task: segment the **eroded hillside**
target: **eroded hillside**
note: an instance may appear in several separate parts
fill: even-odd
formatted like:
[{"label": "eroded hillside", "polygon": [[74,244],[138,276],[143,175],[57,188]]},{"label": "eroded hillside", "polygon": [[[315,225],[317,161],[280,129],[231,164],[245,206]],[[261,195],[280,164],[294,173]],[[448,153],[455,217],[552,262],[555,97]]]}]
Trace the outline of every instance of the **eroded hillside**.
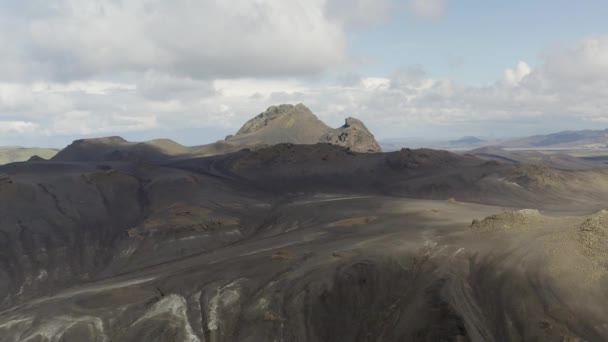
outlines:
[{"label": "eroded hillside", "polygon": [[603,306],[605,270],[605,213],[600,211],[608,195],[603,171],[562,171],[546,168],[513,166],[435,150],[406,150],[384,154],[361,154],[330,144],[304,145],[280,144],[269,148],[211,157],[173,161],[29,162],[0,167],[0,223],[2,307],[0,314],[0,342],[43,339],[69,341],[263,341],[268,340],[301,341],[426,341],[577,340],[600,341],[608,338],[603,322],[608,316]]}]

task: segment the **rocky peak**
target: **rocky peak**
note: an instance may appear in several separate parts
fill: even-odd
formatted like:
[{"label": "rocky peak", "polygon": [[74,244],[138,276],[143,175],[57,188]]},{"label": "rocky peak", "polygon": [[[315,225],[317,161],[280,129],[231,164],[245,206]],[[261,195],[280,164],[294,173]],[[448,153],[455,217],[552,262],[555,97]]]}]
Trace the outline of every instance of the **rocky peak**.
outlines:
[{"label": "rocky peak", "polygon": [[344,128],[346,128],[352,126],[361,126],[366,129],[365,126],[362,121],[352,117],[349,117],[345,119],[345,123],[343,127]]},{"label": "rocky peak", "polygon": [[381,152],[382,150],[380,146],[372,134],[363,123],[363,122],[355,118],[350,117],[345,119],[345,124],[341,127],[331,131],[323,137],[321,142],[324,142],[336,145],[347,147],[356,152],[366,153]]},{"label": "rocky peak", "polygon": [[290,104],[282,104],[275,106],[271,106],[265,111],[259,114],[255,117],[245,123],[242,127],[236,134],[237,136],[245,134],[252,133],[262,128],[267,126],[274,120],[285,115],[294,111],[294,109],[300,112],[304,112],[308,111],[312,114],[304,105],[300,104],[295,106]]},{"label": "rocky peak", "polygon": [[272,145],[282,143],[307,144],[313,144],[318,143],[320,138],[332,129],[318,119],[307,107],[302,104],[293,105],[283,104],[284,105],[272,106],[244,124],[240,130],[232,137],[227,137],[225,141],[245,147],[260,145]]},{"label": "rocky peak", "polygon": [[346,119],[344,125],[336,129],[332,129],[324,123],[308,108],[301,103],[296,105],[286,104],[271,106],[266,110],[245,123],[235,135],[226,137],[225,142],[244,147],[262,145],[273,145],[282,143],[305,144],[328,143],[350,148],[353,152],[380,152],[381,148],[374,137],[360,120],[350,117]]}]

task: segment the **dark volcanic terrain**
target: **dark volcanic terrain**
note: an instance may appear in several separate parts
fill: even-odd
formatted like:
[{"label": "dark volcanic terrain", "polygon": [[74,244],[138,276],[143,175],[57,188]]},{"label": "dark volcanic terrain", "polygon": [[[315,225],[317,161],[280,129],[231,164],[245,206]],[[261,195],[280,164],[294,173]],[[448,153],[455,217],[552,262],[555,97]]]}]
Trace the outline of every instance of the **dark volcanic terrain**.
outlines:
[{"label": "dark volcanic terrain", "polygon": [[[117,137],[75,142],[49,161],[31,161],[0,166],[0,341],[185,341],[192,342],[265,341],[608,341],[607,309],[608,213],[603,209],[608,198],[608,170],[601,168],[559,168],[483,159],[475,156],[425,149],[378,153],[374,138],[360,121],[348,118],[344,127],[332,130],[306,113],[303,106],[276,107],[249,122],[225,144],[258,147],[209,156],[166,140],[134,144]],[[316,134],[297,133],[300,121]]]}]

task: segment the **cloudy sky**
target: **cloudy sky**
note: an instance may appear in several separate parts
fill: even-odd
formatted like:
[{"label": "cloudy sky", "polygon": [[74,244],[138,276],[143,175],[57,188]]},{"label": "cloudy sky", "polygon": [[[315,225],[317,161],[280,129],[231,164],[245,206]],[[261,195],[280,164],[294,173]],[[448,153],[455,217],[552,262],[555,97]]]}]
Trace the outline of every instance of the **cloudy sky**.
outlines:
[{"label": "cloudy sky", "polygon": [[573,1],[569,0],[503,1],[469,0],[10,0],[0,1],[0,145],[40,145],[63,146],[77,137],[120,135],[134,141],[165,136],[189,145],[211,142],[237,130],[243,122],[273,104],[303,102],[331,126],[339,126],[345,116],[362,118],[379,139],[408,137],[447,138],[469,135],[488,137],[518,136],[569,129],[608,128],[608,3],[604,0]]}]

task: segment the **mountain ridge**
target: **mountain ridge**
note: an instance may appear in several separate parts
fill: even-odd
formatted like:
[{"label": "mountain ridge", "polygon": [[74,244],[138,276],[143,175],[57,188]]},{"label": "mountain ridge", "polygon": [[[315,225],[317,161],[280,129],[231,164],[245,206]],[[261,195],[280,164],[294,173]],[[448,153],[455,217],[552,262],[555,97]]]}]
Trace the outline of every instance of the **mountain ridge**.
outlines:
[{"label": "mountain ridge", "polygon": [[373,135],[360,120],[350,117],[346,119],[343,126],[333,129],[320,120],[313,112],[301,103],[296,105],[284,104],[273,106],[249,120],[233,135],[228,136],[224,139],[211,144],[196,146],[185,146],[169,139],[158,139],[141,142],[130,142],[119,136],[113,136],[97,138],[76,140],[52,158],[57,161],[161,160],[177,158],[209,156],[234,152],[244,149],[257,149],[284,143],[310,145],[320,143],[326,143],[346,147],[354,152],[363,153],[382,152],[381,148]]},{"label": "mountain ridge", "polygon": [[585,149],[598,148],[608,148],[608,129],[600,129],[596,130],[590,129],[582,130],[567,130],[546,134],[539,134],[528,136],[491,141],[487,141],[484,146],[496,146],[504,148],[527,148],[531,149],[550,148],[581,148]]}]

